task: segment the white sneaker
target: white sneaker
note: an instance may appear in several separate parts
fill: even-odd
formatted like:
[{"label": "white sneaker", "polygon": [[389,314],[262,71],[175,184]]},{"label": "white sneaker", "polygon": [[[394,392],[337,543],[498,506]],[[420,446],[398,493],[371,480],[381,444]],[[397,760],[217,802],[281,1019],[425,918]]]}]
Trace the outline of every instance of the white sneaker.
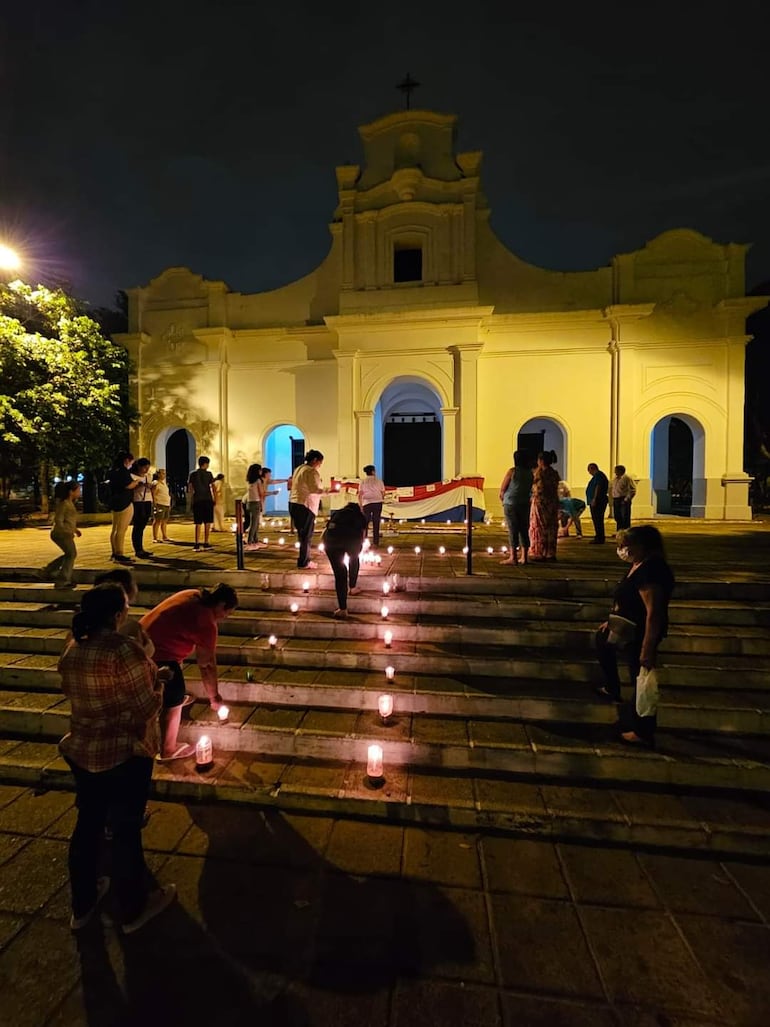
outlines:
[{"label": "white sneaker", "polygon": [[85,927],[91,920],[99,904],[109,889],[110,885],[110,877],[104,876],[97,879],[97,895],[95,903],[88,912],[77,919],[72,913],[70,920],[70,930],[77,931]]},{"label": "white sneaker", "polygon": [[134,933],[140,929],[169,906],[176,896],[176,884],[169,884],[149,894],[143,910],[135,920],[123,924],[122,931],[126,935]]}]

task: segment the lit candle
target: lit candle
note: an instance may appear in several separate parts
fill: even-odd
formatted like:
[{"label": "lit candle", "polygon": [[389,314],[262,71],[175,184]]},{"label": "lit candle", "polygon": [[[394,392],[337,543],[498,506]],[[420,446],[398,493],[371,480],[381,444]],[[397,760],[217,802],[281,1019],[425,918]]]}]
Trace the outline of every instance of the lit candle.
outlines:
[{"label": "lit candle", "polygon": [[390,591],[390,587],[391,587],[389,582],[385,581],[382,585],[382,590],[384,595],[387,595]]},{"label": "lit candle", "polygon": [[441,546],[440,546],[438,551],[440,555],[444,555],[446,551],[445,547],[443,545]]},{"label": "lit candle", "polygon": [[494,550],[492,546],[488,546],[487,548],[487,552],[490,556],[491,555],[494,553]]},{"label": "lit candle", "polygon": [[270,648],[273,649],[277,646],[277,637],[274,635],[270,635],[268,640]]},{"label": "lit candle", "polygon": [[308,594],[310,586],[310,585],[309,581],[305,580],[302,586],[304,594]]},{"label": "lit candle", "polygon": [[300,545],[299,541],[294,542],[294,546],[295,550],[299,550],[300,549]]},{"label": "lit candle", "polygon": [[462,550],[463,555],[467,555],[468,551],[468,547],[466,546],[464,546]]},{"label": "lit candle", "polygon": [[217,716],[220,722],[224,723],[228,720],[229,716],[229,708],[225,705],[221,705],[217,711]]},{"label": "lit candle", "polygon": [[340,491],[341,487],[341,483],[340,482],[336,482],[335,485],[335,491]]},{"label": "lit candle", "polygon": [[394,548],[392,545],[387,547],[387,553],[388,555],[392,555],[394,550]]},{"label": "lit candle", "polygon": [[451,524],[451,520],[449,519],[447,519],[446,524],[449,525]]},{"label": "lit candle", "polygon": [[269,541],[268,537],[264,537],[262,540],[263,544],[267,545]]},{"label": "lit candle", "polygon": [[325,544],[321,541],[317,547],[319,552],[325,552]]},{"label": "lit candle", "polygon": [[385,669],[385,673],[387,680],[391,681],[394,680],[395,672],[395,668],[391,666],[387,666]]},{"label": "lit candle", "polygon": [[280,536],[278,540],[278,544],[282,546],[285,544],[285,540],[284,537]]},{"label": "lit candle", "polygon": [[299,611],[299,607],[297,603],[295,602],[290,605],[290,610],[293,615],[297,615]]},{"label": "lit candle", "polygon": [[508,552],[508,547],[504,545],[501,548],[501,552],[504,554]]},{"label": "lit candle", "polygon": [[415,554],[418,555],[421,553],[421,548],[420,546],[416,546],[414,552],[415,550]]},{"label": "lit candle", "polygon": [[383,620],[387,619],[389,611],[387,606],[385,605],[384,604],[381,608],[381,616]]},{"label": "lit candle", "polygon": [[384,643],[386,648],[391,648],[393,639],[393,635],[392,631],[388,630],[384,634]]},{"label": "lit candle", "polygon": [[393,713],[393,697],[389,694],[384,694],[379,696],[378,701],[378,711],[381,718],[386,719]]},{"label": "lit candle", "polygon": [[426,523],[425,519],[422,519],[420,523],[424,525]]},{"label": "lit candle", "polygon": [[203,769],[209,767],[213,762],[213,748],[211,738],[207,735],[201,735],[197,743],[195,751],[196,767]]},{"label": "lit candle", "polygon": [[381,746],[377,745],[371,745],[368,747],[367,760],[367,775],[371,778],[378,779],[383,777],[383,751]]}]

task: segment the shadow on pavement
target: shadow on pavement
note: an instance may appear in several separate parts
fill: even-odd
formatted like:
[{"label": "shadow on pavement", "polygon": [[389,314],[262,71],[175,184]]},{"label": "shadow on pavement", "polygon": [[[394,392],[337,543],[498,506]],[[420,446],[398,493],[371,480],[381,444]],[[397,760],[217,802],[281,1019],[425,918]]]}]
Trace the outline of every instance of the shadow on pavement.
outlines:
[{"label": "shadow on pavement", "polygon": [[89,1027],[156,1027],[186,1022],[237,1027],[302,1027],[317,1022],[307,1000],[322,991],[350,998],[390,989],[398,977],[421,976],[437,964],[461,967],[475,960],[475,942],[466,920],[442,891],[429,883],[412,883],[396,877],[359,876],[342,872],[320,856],[280,813],[190,806],[198,848],[206,858],[176,855],[162,867],[161,879],[178,881],[180,900],[135,936],[125,937],[97,924],[78,938],[82,972],[83,1006]]}]

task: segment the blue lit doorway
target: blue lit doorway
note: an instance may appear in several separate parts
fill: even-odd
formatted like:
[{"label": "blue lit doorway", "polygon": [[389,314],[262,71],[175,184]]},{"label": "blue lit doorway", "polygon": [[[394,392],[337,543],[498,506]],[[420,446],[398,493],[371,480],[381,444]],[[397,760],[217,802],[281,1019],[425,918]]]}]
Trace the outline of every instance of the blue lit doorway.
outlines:
[{"label": "blue lit doorway", "polygon": [[[272,468],[273,479],[285,479],[291,476],[294,469],[304,461],[305,451],[305,441],[303,432],[295,425],[283,424],[272,429],[265,439],[263,465]],[[288,490],[286,484],[270,486],[278,490],[278,495],[266,497],[265,512],[269,514],[284,513],[288,512]]]}]

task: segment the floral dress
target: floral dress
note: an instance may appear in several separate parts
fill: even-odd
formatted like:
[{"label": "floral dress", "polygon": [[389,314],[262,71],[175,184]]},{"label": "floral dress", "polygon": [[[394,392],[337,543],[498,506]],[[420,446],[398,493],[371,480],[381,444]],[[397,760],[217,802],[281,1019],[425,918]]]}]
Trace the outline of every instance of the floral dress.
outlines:
[{"label": "floral dress", "polygon": [[559,509],[559,499],[558,495],[559,477],[557,471],[550,467],[538,467],[534,473],[529,527],[531,548],[529,557],[536,560],[555,559],[556,555]]}]

